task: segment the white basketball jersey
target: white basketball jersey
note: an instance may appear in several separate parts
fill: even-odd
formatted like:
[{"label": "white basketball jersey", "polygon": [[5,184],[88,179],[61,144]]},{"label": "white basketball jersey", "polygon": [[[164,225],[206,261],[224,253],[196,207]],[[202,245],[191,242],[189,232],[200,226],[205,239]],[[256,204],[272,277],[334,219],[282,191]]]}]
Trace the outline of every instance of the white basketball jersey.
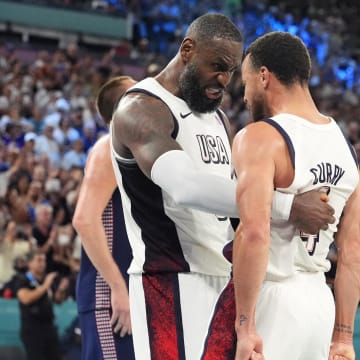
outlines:
[{"label": "white basketball jersey", "polygon": [[337,124],[332,118],[329,124],[318,125],[296,116],[288,114],[281,114],[265,121],[277,128],[287,143],[294,167],[295,175],[290,187],[277,190],[289,193],[298,194],[314,189],[321,188],[329,194],[329,203],[335,210],[335,223],[330,225],[327,231],[320,230],[318,234],[304,234],[287,222],[277,222],[272,219],[271,228],[271,237],[270,254],[267,275],[266,279],[275,281],[293,275],[295,271],[325,272],[329,270],[330,264],[326,258],[341,215],[346,202],[358,184],[358,168],[355,154]]},{"label": "white basketball jersey", "polygon": [[[230,263],[222,256],[222,250],[227,241],[233,238],[233,231],[229,219],[200,211],[176,206],[170,197],[142,173],[134,159],[130,160],[121,157],[112,150],[112,157],[118,184],[121,192],[125,217],[127,232],[133,252],[133,260],[128,273],[157,272],[196,272],[213,275],[226,276],[230,274]],[[167,91],[154,78],[148,78],[136,84],[128,93],[139,92],[161,99],[169,108],[174,118],[174,131],[172,135],[191,158],[197,168],[201,171],[231,178],[231,153],[229,141],[220,111],[206,114],[194,114],[184,101]],[[222,189],[213,189],[221,193]]]}]

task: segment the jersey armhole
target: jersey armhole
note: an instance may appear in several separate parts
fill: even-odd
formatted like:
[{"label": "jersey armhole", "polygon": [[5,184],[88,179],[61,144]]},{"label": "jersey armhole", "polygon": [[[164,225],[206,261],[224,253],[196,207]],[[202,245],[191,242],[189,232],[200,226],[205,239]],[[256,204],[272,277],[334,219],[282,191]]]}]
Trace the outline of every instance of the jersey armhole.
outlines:
[{"label": "jersey armhole", "polygon": [[274,127],[281,135],[284,139],[287,145],[291,160],[293,168],[294,170],[295,168],[295,150],[292,142],[288,134],[281,126],[281,125],[274,121],[273,119],[269,118],[267,119],[259,120],[265,122]]}]

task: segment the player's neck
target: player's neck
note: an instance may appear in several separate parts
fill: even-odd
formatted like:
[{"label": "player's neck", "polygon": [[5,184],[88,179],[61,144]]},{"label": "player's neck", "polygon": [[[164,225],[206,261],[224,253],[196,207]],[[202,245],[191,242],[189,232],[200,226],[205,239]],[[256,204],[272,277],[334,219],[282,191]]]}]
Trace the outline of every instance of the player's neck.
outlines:
[{"label": "player's neck", "polygon": [[178,96],[179,91],[178,86],[178,74],[179,74],[177,70],[178,67],[176,58],[175,58],[170,61],[170,62],[156,77],[155,75],[155,80],[163,87],[168,91],[176,96]]},{"label": "player's neck", "polygon": [[284,91],[273,98],[270,107],[271,111],[273,115],[284,113],[292,114],[299,117],[303,118],[311,122],[321,124],[330,122],[329,119],[320,113],[315,104],[308,89],[305,89],[301,87],[296,87],[291,89],[291,91]]}]

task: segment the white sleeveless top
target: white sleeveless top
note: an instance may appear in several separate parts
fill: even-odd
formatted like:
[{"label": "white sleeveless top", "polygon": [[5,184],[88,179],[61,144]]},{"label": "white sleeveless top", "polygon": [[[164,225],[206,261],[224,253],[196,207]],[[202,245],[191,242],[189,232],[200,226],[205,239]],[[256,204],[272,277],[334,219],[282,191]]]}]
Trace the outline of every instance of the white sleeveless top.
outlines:
[{"label": "white sleeveless top", "polygon": [[[142,173],[134,159],[125,159],[116,154],[112,147],[112,157],[116,175],[122,198],[125,218],[126,228],[133,253],[133,259],[128,273],[157,272],[195,272],[213,275],[228,276],[231,269],[230,264],[221,253],[225,244],[233,238],[233,231],[229,219],[188,208],[181,208],[175,205],[170,197]],[[141,81],[131,88],[128,93],[139,92],[157,97],[167,105],[173,115],[174,121],[174,131],[172,135],[191,158],[199,170],[229,178],[232,171],[230,146],[228,137],[220,112],[201,114],[194,114],[184,101],[167,91],[154,78],[148,78]],[[214,189],[220,193],[223,189]]]},{"label": "white sleeveless top", "polygon": [[335,210],[336,223],[330,225],[327,231],[320,230],[318,234],[306,234],[302,233],[287,222],[271,221],[271,239],[270,254],[266,279],[276,281],[292,275],[297,271],[324,272],[330,270],[330,263],[326,258],[341,215],[346,202],[358,184],[358,168],[355,153],[346,140],[341,130],[334,120],[330,118],[330,123],[321,125],[315,124],[296,116],[288,114],[280,114],[272,118],[265,120],[279,130],[287,143],[290,154],[292,158],[295,171],[295,177],[290,187],[277,190],[289,193],[297,194],[321,187],[329,194],[330,204]]}]

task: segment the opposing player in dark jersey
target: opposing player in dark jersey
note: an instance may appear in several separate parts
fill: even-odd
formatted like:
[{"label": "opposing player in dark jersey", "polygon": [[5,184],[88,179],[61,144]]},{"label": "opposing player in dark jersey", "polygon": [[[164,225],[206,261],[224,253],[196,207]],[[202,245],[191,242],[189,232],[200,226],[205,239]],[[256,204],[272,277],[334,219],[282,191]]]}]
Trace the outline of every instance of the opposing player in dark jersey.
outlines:
[{"label": "opposing player in dark jersey", "polygon": [[[125,223],[134,258],[129,269],[131,316],[136,358],[143,360],[199,360],[211,313],[218,296],[230,277],[230,265],[222,255],[222,247],[234,236],[228,217],[237,215],[235,200],[235,183],[231,178],[232,171],[230,143],[227,117],[218,109],[225,89],[234,71],[240,65],[243,47],[242,37],[236,26],[224,15],[208,14],[195,19],[189,28],[177,54],[158,76],[145,79],[130,89],[122,99],[114,115],[112,127],[113,163],[124,206]],[[324,218],[326,224],[332,220],[331,211],[326,204],[321,203],[319,194],[314,193],[318,205],[327,207]],[[278,203],[276,209],[291,208],[292,199]],[[292,211],[292,216],[303,218],[297,211]]]},{"label": "opposing player in dark jersey", "polygon": [[[92,149],[88,157],[85,169],[85,173],[78,200],[73,220],[73,224],[81,239],[83,248],[77,286],[77,300],[82,337],[82,359],[119,359],[129,360],[134,359],[128,296],[128,277],[127,272],[132,256],[125,228],[120,194],[117,187],[110,156],[110,147],[109,134],[99,139]],[[99,91],[96,101],[98,111],[106,123],[110,123],[114,107],[127,89],[136,82],[128,76],[121,76],[110,79]]]}]

